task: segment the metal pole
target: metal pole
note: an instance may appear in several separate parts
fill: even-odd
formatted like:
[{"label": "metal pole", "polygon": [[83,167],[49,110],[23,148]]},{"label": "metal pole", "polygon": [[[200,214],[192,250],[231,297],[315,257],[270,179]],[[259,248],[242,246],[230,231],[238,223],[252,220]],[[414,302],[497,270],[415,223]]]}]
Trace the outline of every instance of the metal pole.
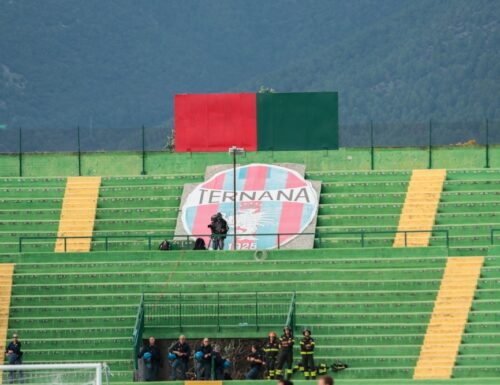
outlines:
[{"label": "metal pole", "polygon": [[220,328],[220,292],[217,292],[217,327],[219,333],[221,329]]},{"label": "metal pole", "polygon": [[371,152],[371,170],[374,170],[374,147],[373,128],[373,122],[371,119],[370,124],[370,134]]},{"label": "metal pole", "polygon": [[258,294],[259,293],[255,292],[255,296],[256,312],[256,331],[259,331],[258,313]]},{"label": "metal pole", "polygon": [[145,164],[145,128],[143,124],[142,129],[142,170],[141,175],[146,175]]},{"label": "metal pole", "polygon": [[432,169],[432,122],[433,121],[429,120],[429,156],[428,165],[428,169]]},{"label": "metal pole", "polygon": [[236,228],[237,224],[237,214],[236,193],[236,148],[233,152],[233,235],[234,233],[233,248],[235,250],[237,250],[237,232]]},{"label": "metal pole", "polygon": [[78,175],[81,176],[81,154],[80,137],[80,129],[78,125],[77,128],[77,136],[78,154]]},{"label": "metal pole", "polygon": [[22,129],[23,128],[19,127],[19,176],[22,177],[23,175],[22,158],[23,158],[22,141]]},{"label": "metal pole", "polygon": [[487,118],[486,121],[486,146],[485,148],[486,164],[485,168],[490,168],[489,149],[489,122]]}]

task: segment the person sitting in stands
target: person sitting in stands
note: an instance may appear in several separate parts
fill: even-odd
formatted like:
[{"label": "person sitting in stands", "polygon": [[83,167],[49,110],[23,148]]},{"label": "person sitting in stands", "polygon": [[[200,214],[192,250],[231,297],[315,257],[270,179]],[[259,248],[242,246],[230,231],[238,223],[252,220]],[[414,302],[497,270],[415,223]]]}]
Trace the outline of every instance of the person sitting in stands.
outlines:
[{"label": "person sitting in stands", "polygon": [[[22,365],[22,360],[23,353],[21,350],[21,343],[18,339],[17,333],[12,335],[12,341],[8,345],[6,349],[7,360],[9,365]],[[9,382],[10,384],[14,383],[15,375],[15,371],[11,370],[9,373]],[[22,370],[18,372],[20,382],[24,384],[24,375]]]}]

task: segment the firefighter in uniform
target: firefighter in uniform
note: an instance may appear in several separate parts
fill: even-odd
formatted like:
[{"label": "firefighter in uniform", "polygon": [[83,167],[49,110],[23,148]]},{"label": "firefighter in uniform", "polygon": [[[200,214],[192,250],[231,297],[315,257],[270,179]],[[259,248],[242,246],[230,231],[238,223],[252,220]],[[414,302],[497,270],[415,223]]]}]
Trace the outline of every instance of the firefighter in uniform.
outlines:
[{"label": "firefighter in uniform", "polygon": [[277,359],[279,351],[280,345],[277,338],[277,334],[273,331],[269,333],[269,339],[265,344],[263,350],[265,354],[265,359],[267,371],[267,379],[274,379],[276,374],[275,370],[276,370]]},{"label": "firefighter in uniform", "polygon": [[293,372],[293,351],[294,339],[292,331],[290,327],[284,327],[284,333],[280,339],[280,349],[278,357],[278,362],[275,373],[277,377],[282,377],[283,373],[283,368],[286,362],[287,367],[286,372],[286,378],[289,379]]},{"label": "firefighter in uniform", "polygon": [[300,342],[300,347],[305,379],[316,379],[316,370],[314,362],[314,355],[315,341],[311,336],[311,332],[307,327],[303,331],[304,336]]}]

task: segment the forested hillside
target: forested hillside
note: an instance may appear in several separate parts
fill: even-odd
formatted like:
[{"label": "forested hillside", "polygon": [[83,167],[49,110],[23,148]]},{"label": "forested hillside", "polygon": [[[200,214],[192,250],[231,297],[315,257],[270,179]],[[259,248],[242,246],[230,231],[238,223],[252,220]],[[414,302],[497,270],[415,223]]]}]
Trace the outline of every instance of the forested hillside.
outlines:
[{"label": "forested hillside", "polygon": [[123,0],[1,0],[0,5],[0,124],[37,128],[72,127],[112,127],[165,126],[171,124],[174,94],[188,92],[257,91],[261,85],[284,91],[338,90],[340,94],[340,114],[343,125],[373,120],[379,122],[469,121],[483,119],[500,119],[500,2],[496,0],[383,0],[377,1],[287,0],[145,1]]}]

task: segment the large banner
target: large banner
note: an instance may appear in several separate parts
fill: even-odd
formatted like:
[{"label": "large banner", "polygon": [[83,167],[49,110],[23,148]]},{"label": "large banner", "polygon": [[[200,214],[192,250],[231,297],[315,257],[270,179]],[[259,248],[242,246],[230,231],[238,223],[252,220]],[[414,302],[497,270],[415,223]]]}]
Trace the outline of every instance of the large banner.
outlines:
[{"label": "large banner", "polygon": [[255,94],[251,93],[229,94],[184,94],[175,96],[175,151],[180,152],[217,152],[226,151],[233,146],[242,147],[247,151],[266,150],[334,150],[338,148],[339,117],[338,112],[338,92],[312,92],[310,93],[269,93]]},{"label": "large banner", "polygon": [[[292,168],[278,165],[260,164],[250,164],[236,168],[236,217],[237,221],[236,242],[237,249],[243,250],[272,249],[289,245],[294,248],[312,248],[314,243],[314,235],[318,206],[320,185],[304,179],[303,175]],[[196,185],[186,185],[183,197],[180,216],[181,227],[175,232],[191,235],[193,239],[200,237],[208,244],[210,240],[208,226],[211,216],[220,211],[230,227],[229,234],[234,233],[234,200],[233,181],[234,173],[232,167],[212,174],[204,183]],[[228,235],[225,244],[225,249],[234,249],[234,236]]]}]

